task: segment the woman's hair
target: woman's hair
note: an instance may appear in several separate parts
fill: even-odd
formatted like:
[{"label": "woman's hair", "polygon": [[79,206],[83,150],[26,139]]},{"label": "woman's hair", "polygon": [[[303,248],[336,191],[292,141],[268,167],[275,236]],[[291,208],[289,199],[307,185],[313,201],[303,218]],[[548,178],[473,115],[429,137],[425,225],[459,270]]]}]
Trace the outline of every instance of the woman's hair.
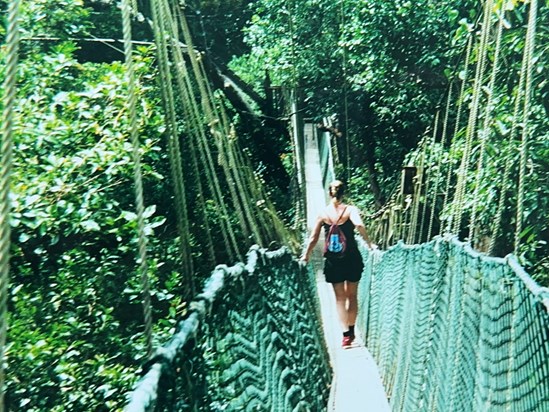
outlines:
[{"label": "woman's hair", "polygon": [[342,181],[338,180],[334,180],[336,181],[331,182],[329,186],[329,196],[338,200],[341,200],[345,193],[345,185]]}]

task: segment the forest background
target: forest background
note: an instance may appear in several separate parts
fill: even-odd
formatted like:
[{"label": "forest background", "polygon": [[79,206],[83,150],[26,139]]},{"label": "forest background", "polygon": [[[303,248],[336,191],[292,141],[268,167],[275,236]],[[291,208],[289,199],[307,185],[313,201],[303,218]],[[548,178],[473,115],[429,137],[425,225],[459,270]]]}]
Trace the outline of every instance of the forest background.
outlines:
[{"label": "forest background", "polygon": [[[113,411],[121,408],[145,354],[142,332],[140,282],[136,267],[136,224],[128,115],[125,110],[125,72],[120,11],[115,0],[38,0],[22,2],[22,35],[17,104],[17,124],[12,182],[12,246],[8,341],[5,355],[7,368],[6,406],[8,410],[47,411]],[[419,157],[418,146],[432,125],[435,111],[441,108],[452,84],[461,77],[468,35],[478,36],[482,4],[476,1],[292,0],[188,0],[185,9],[197,49],[203,53],[211,80],[221,93],[239,137],[280,216],[299,236],[300,224],[295,204],[301,190],[298,186],[287,112],[277,110],[269,95],[297,89],[303,116],[317,122],[329,117],[339,132],[334,134],[338,175],[350,183],[350,196],[368,217],[385,206],[399,188],[401,168]],[[166,145],[163,107],[148,2],[139,0],[140,15],[132,22],[137,72],[147,227],[156,343],[162,342],[185,313],[190,290],[179,274],[181,266]],[[541,2],[532,82],[531,129],[524,220],[519,256],[524,266],[541,284],[549,284],[548,236],[549,150],[548,18],[548,3]],[[506,163],[517,163],[518,149],[503,144],[514,124],[511,98],[521,67],[528,2],[521,1],[495,1],[495,7],[506,11],[503,68],[494,93],[497,107],[485,176],[499,176]],[[203,220],[215,222],[215,202],[204,198],[206,210],[189,229],[197,283],[206,278],[214,264],[206,255],[202,242]],[[479,230],[489,236],[499,194],[491,179],[485,179],[477,193]],[[516,192],[511,189],[495,254],[502,256],[512,251]],[[455,167],[461,159],[441,143],[435,149],[445,153],[442,167]],[[213,234],[217,262],[229,263],[220,234]],[[192,183],[198,176],[187,174],[189,200],[198,197]],[[254,242],[239,232],[244,249]],[[471,96],[471,84],[465,84],[465,102]],[[185,121],[181,118],[181,140],[185,141]],[[239,86],[226,88],[227,78]],[[4,16],[8,2],[0,1]],[[239,216],[230,217],[235,227]]]}]

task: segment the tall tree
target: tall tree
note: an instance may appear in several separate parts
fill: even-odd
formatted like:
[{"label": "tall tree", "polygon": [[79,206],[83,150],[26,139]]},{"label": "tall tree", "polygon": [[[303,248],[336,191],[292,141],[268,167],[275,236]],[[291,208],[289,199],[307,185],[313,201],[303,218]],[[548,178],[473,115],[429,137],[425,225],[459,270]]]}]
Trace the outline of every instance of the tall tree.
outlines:
[{"label": "tall tree", "polygon": [[257,87],[262,83],[262,73],[269,71],[275,84],[286,87],[299,87],[303,92],[307,116],[315,118],[336,114],[344,137],[338,140],[344,168],[366,165],[370,175],[369,185],[378,205],[382,203],[394,185],[387,182],[394,181],[406,153],[416,145],[431,119],[432,112],[444,93],[447,85],[446,73],[453,69],[455,55],[461,52],[462,46],[451,42],[458,20],[474,14],[473,1],[401,1],[315,0],[300,2],[285,0],[264,0],[254,3],[254,14],[245,30],[251,52],[247,55],[235,58],[231,65],[239,75]]}]

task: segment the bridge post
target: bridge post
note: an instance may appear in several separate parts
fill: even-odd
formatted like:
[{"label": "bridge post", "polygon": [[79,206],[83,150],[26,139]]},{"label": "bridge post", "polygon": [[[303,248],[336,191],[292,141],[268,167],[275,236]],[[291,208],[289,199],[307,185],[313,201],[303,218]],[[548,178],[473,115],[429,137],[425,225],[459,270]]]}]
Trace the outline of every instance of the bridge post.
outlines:
[{"label": "bridge post", "polygon": [[[298,198],[299,198],[296,209],[299,222],[301,220],[299,215],[300,211],[304,211],[306,214],[307,206],[307,200],[305,190],[305,186],[306,178],[304,166],[305,162],[305,145],[303,129],[303,120],[300,111],[299,97],[297,89],[293,88],[290,92],[290,118],[292,135],[297,175],[298,186],[300,191]],[[305,202],[302,209],[298,206],[302,206],[299,203],[301,199]]]}]

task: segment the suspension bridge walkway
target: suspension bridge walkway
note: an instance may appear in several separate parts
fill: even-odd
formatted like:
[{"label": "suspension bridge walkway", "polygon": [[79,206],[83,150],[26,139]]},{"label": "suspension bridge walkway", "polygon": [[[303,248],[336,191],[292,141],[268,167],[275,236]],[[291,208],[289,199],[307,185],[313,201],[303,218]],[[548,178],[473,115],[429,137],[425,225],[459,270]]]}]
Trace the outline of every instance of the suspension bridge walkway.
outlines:
[{"label": "suspension bridge walkway", "polygon": [[[202,294],[198,295],[189,318],[181,323],[174,337],[155,353],[146,367],[146,373],[132,394],[126,411],[207,409],[212,410],[329,411],[351,410],[364,411],[549,411],[549,293],[530,279],[511,256],[504,259],[485,256],[453,238],[438,238],[425,244],[408,246],[400,243],[386,251],[362,252],[367,264],[359,288],[359,316],[357,323],[360,344],[349,350],[340,349],[340,329],[335,318],[333,295],[319,274],[320,253],[313,258],[312,267],[306,268],[287,250],[269,251],[255,247],[250,250],[247,262],[230,267],[218,266]],[[319,157],[321,136],[312,138],[305,133],[305,166],[310,214],[325,202]]]},{"label": "suspension bridge walkway", "polygon": [[[338,321],[334,295],[331,285],[324,280],[321,250],[318,245],[311,262],[314,269],[321,310],[323,328],[334,374],[327,411],[362,411],[381,412],[390,411],[389,404],[374,360],[361,339],[357,340],[352,349],[346,350],[341,347],[341,326]],[[328,200],[326,193],[326,182],[333,179],[333,170],[327,170],[323,173],[319,145],[326,144],[326,137],[319,134],[312,124],[306,124],[304,132],[304,171],[306,184],[307,208],[307,219],[309,231],[313,228],[316,218],[320,214]],[[326,166],[329,162],[325,154]]]},{"label": "suspension bridge walkway", "polygon": [[[292,237],[268,204],[268,196],[239,146],[229,117],[210,88],[203,62],[194,48],[184,13],[167,0],[153,1],[151,11],[166,118],[166,132],[183,266],[181,279],[195,295],[187,302],[185,318],[178,321],[172,336],[162,345],[152,348],[150,295],[148,280],[142,179],[140,166],[137,114],[138,105],[134,87],[130,13],[137,2],[122,1],[128,90],[127,119],[134,157],[139,256],[148,357],[132,391],[127,396],[126,412],[157,411],[256,411],[305,412],[350,410],[380,412],[389,410],[403,412],[430,411],[549,412],[549,290],[536,284],[511,254],[502,259],[474,251],[475,216],[471,216],[471,243],[463,243],[455,235],[460,232],[471,153],[485,150],[473,144],[483,87],[485,64],[478,65],[464,147],[451,214],[449,234],[438,235],[416,236],[422,198],[424,217],[428,200],[427,190],[421,188],[410,201],[412,214],[389,215],[397,224],[384,231],[383,239],[396,239],[380,251],[370,252],[359,243],[365,266],[359,289],[358,345],[348,350],[341,350],[332,289],[322,280],[319,252],[308,266],[301,263],[289,244],[272,251],[266,247],[271,237],[289,242]],[[189,215],[183,169],[198,184],[194,196],[205,211],[204,191],[212,198],[211,214],[219,225],[227,255],[236,265],[217,265],[203,286],[194,285]],[[326,184],[333,176],[330,134],[319,134],[311,124],[295,136],[295,152],[303,178],[309,226],[325,203]],[[4,117],[2,143],[11,148],[13,141],[13,103],[16,92],[17,59],[11,59],[6,69]],[[525,43],[524,71],[515,108],[528,107],[528,74],[531,69],[535,12],[532,6]],[[9,212],[9,185],[2,184],[1,240],[4,249],[10,245]],[[6,332],[8,256],[6,249],[0,254],[3,288],[0,332]],[[487,2],[481,44],[477,51],[481,61],[488,61],[487,38],[496,31],[488,25],[494,2]],[[178,115],[188,120],[188,169],[182,166]],[[6,29],[7,56],[16,56],[17,26],[12,24]],[[200,215],[206,234],[211,261],[217,257],[207,219]],[[242,239],[257,241],[244,256],[238,241]],[[2,156],[4,175],[8,175],[10,156]],[[488,126],[492,103],[487,101],[484,115]],[[17,20],[15,5],[9,11],[9,22]],[[527,141],[521,148],[521,161],[526,162]],[[502,190],[499,211],[503,210],[506,191]],[[522,230],[520,216],[517,220],[517,240]],[[429,139],[422,140],[425,159]],[[419,176],[417,186],[430,179]],[[522,187],[525,172],[518,174]],[[1,335],[0,344],[4,348],[5,334]],[[187,45],[184,57],[181,42]],[[525,141],[528,129],[523,124]],[[442,159],[433,157],[434,165]]]}]

